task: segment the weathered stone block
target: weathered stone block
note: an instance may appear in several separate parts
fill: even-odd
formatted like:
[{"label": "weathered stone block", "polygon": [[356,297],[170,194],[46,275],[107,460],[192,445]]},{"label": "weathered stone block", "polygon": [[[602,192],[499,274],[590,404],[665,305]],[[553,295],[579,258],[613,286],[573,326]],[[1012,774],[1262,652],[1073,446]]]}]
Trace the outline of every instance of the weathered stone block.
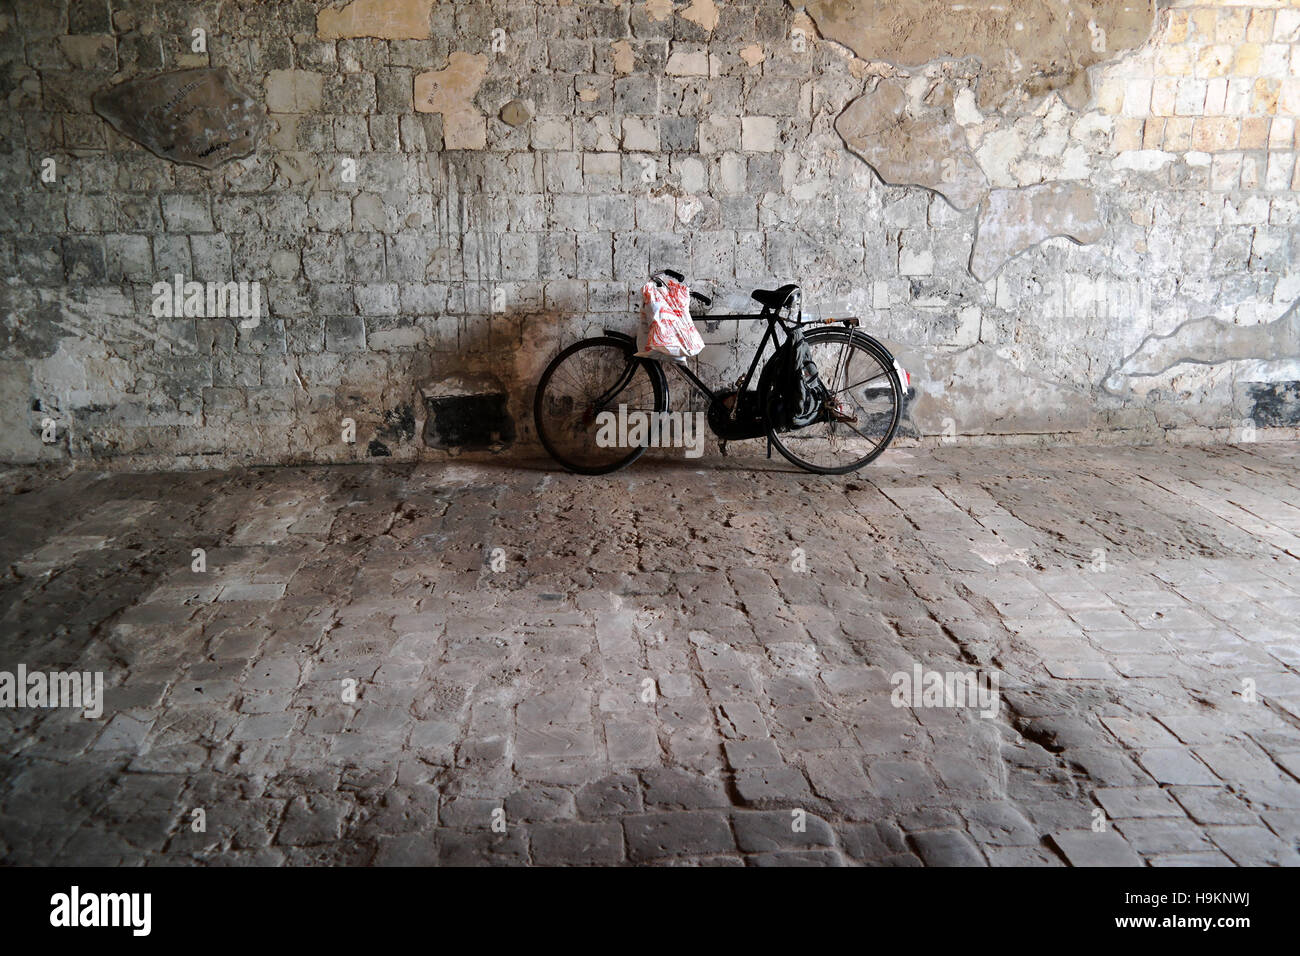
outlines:
[{"label": "weathered stone block", "polygon": [[374,37],[386,39],[419,39],[430,37],[430,16],[436,0],[352,0],[342,7],[328,7],[318,12],[316,22],[318,34],[327,39],[358,37]]}]

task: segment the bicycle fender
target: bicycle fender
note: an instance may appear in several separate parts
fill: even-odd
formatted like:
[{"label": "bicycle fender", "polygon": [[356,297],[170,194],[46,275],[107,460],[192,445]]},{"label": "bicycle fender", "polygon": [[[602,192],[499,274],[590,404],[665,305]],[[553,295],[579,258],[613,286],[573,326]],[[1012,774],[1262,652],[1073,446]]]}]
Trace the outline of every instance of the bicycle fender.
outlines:
[{"label": "bicycle fender", "polygon": [[893,354],[878,340],[868,334],[857,329],[852,329],[851,334],[859,338],[878,351],[882,357],[888,360],[899,380],[900,387],[905,400],[915,391],[910,382],[910,377],[904,370],[901,364]]},{"label": "bicycle fender", "polygon": [[878,340],[869,334],[858,329],[853,329],[849,331],[852,336],[864,341],[877,351],[884,357],[888,358],[891,364],[895,364],[895,359],[891,352]]}]

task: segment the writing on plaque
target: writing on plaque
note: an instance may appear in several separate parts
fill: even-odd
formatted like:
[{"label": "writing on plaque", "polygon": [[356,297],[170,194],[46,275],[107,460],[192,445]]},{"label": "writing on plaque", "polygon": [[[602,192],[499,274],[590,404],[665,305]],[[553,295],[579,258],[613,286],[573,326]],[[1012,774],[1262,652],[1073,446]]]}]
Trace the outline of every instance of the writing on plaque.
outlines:
[{"label": "writing on plaque", "polygon": [[253,97],[238,87],[224,68],[203,68],[166,73],[133,80],[98,91],[92,98],[93,110],[121,133],[160,157],[209,169],[252,153],[265,127],[265,111]]}]

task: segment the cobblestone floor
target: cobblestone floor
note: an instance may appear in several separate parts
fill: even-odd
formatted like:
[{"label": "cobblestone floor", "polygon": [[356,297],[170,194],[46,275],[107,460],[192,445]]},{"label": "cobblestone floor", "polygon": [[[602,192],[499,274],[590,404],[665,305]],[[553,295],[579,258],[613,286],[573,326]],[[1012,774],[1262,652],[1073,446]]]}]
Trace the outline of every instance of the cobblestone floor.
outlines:
[{"label": "cobblestone floor", "polygon": [[[64,709],[0,708],[0,856],[12,863],[119,864],[489,863],[848,864],[1295,864],[1300,862],[1300,446],[896,450],[858,476],[818,479],[763,460],[646,461],[606,479],[489,463],[153,475],[4,473],[1,669],[103,671],[107,703],[98,721]],[[992,718],[970,707],[893,706],[894,673],[997,674],[1002,705]],[[206,572],[191,570],[193,549],[206,549]]]}]

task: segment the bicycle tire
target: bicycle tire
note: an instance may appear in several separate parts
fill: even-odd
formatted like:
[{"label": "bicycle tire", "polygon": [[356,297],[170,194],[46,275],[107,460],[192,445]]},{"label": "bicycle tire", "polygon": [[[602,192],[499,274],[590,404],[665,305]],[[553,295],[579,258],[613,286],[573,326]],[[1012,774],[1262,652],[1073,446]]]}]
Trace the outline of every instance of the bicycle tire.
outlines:
[{"label": "bicycle tire", "polygon": [[773,398],[769,386],[761,400],[767,420],[768,436],[772,444],[783,457],[801,469],[816,474],[847,474],[866,466],[876,459],[889,445],[896,433],[901,417],[904,394],[892,354],[879,343],[869,336],[851,329],[827,327],[805,331],[804,336],[810,347],[818,343],[838,340],[871,354],[880,365],[887,376],[893,401],[889,424],[884,436],[870,453],[845,465],[827,466],[806,460],[787,447],[781,436],[791,434],[791,430],[784,430],[772,421],[771,406]]},{"label": "bicycle tire", "polygon": [[576,461],[564,454],[546,426],[543,413],[547,390],[557,372],[571,356],[585,349],[600,347],[615,348],[623,352],[629,361],[642,367],[649,378],[654,397],[654,412],[666,411],[668,398],[667,387],[662,370],[649,360],[634,358],[635,343],[610,335],[603,335],[580,340],[561,351],[548,365],[539,381],[534,398],[534,422],[539,440],[551,458],[570,472],[587,475],[599,475],[612,473],[633,463],[646,451],[646,447],[637,447],[630,450],[626,456],[606,464],[592,465]]}]

